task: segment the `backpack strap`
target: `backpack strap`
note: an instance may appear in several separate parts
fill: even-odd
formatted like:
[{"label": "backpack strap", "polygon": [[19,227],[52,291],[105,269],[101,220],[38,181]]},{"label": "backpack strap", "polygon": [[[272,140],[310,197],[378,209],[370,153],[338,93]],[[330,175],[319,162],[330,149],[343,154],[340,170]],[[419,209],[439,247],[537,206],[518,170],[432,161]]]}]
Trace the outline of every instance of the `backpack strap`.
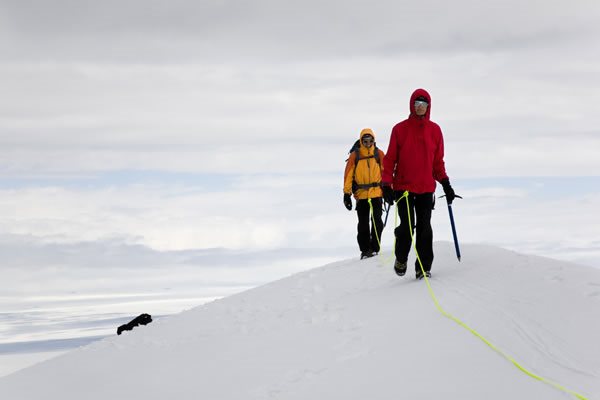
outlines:
[{"label": "backpack strap", "polygon": [[[352,192],[354,193],[360,189],[367,189],[375,187],[380,187],[382,182],[378,182],[367,184],[358,184],[355,179],[356,170],[359,160],[361,160],[360,155],[360,149],[358,146],[354,151],[355,156],[354,165],[352,185]],[[381,170],[381,161],[379,153],[379,150],[375,144],[374,149],[374,155],[361,158],[364,160],[371,158],[375,158]]]},{"label": "backpack strap", "polygon": [[374,157],[379,165],[381,170],[381,161],[380,157],[379,150],[375,144],[374,149]]}]

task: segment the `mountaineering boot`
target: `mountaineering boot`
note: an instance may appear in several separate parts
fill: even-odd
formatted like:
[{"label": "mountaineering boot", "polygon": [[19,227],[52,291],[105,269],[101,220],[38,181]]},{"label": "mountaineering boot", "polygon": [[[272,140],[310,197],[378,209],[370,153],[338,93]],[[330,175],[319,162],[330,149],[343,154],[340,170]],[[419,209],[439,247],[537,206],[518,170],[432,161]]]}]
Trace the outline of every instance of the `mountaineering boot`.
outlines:
[{"label": "mountaineering boot", "polygon": [[361,260],[367,258],[373,257],[376,254],[371,251],[365,251],[361,253]]},{"label": "mountaineering boot", "polygon": [[407,262],[401,262],[397,260],[396,259],[394,267],[395,273],[399,276],[404,276],[407,270]]},{"label": "mountaineering boot", "polygon": [[[423,279],[424,276],[422,271],[420,270],[419,269],[416,273],[416,279],[420,280]],[[425,275],[427,278],[431,278],[431,274],[430,271],[425,271]]]}]

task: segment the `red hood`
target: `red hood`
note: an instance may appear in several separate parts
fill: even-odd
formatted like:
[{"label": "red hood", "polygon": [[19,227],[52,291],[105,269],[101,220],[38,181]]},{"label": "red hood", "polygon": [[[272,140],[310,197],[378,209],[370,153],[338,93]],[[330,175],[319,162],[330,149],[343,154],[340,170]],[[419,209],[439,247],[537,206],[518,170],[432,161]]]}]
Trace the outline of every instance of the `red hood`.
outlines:
[{"label": "red hood", "polygon": [[416,98],[421,96],[425,97],[428,101],[429,105],[427,108],[426,114],[424,115],[424,119],[428,120],[430,119],[431,105],[431,97],[428,92],[424,89],[416,89],[411,96],[410,101],[410,117],[413,118],[418,118],[416,115],[414,105]]}]

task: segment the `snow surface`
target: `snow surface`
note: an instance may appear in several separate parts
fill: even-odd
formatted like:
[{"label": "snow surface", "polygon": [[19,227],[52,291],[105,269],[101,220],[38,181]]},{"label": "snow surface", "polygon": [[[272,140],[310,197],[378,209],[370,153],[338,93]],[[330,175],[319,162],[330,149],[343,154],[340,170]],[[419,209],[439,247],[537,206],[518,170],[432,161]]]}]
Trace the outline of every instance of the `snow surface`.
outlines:
[{"label": "snow surface", "polygon": [[[462,327],[439,313],[431,300],[425,281],[416,281],[412,270],[402,279],[393,274],[390,254],[366,260],[347,260],[317,268],[194,308],[123,334],[94,343],[0,379],[1,399],[59,399],[63,400],[124,399],[213,399],[228,400],[251,399],[474,399],[562,399],[575,398],[524,374]],[[536,256],[528,256],[491,246],[477,245],[462,246],[463,261],[457,263],[451,243],[438,242],[430,283],[443,308],[459,318],[534,373],[593,399],[600,399],[600,348],[595,344],[600,335],[600,270]]]}]

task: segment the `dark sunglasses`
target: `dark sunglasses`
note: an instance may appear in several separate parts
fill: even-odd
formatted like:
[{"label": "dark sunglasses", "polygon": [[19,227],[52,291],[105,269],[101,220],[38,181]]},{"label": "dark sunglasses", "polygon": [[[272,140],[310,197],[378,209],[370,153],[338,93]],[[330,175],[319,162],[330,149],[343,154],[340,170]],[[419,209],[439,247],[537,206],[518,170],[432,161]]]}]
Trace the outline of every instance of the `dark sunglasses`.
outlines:
[{"label": "dark sunglasses", "polygon": [[364,138],[363,140],[362,138],[362,143],[366,144],[370,144],[374,143],[374,139],[372,138]]}]

